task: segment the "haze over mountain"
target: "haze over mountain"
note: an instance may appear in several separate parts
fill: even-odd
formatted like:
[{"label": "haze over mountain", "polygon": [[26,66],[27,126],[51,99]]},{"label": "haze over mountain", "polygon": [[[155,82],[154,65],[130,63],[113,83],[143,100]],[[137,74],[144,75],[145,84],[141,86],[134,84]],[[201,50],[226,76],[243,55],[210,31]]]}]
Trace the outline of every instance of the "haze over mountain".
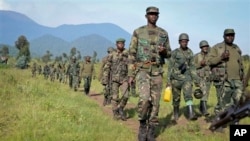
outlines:
[{"label": "haze over mountain", "polygon": [[128,45],[130,41],[131,36],[128,32],[116,25],[111,23],[88,24],[72,25],[63,25],[56,27],[47,27],[39,24],[23,14],[17,12],[11,11],[0,10],[0,44],[7,44],[13,47],[15,42],[20,35],[25,35],[30,43],[30,48],[32,55],[36,55],[40,56],[44,55],[47,50],[51,52],[55,56],[61,55],[63,53],[69,53],[71,48],[74,47],[84,55],[92,55],[93,51],[96,51],[98,55],[98,58],[102,58],[106,53],[107,47],[111,46],[115,47],[115,40],[121,37],[126,39],[126,45]]}]

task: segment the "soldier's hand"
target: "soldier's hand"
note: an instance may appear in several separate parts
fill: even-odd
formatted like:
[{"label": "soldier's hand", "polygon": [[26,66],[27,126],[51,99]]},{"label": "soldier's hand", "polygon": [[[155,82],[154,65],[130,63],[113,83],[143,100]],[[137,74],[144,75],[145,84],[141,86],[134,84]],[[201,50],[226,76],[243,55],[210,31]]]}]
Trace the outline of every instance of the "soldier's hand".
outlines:
[{"label": "soldier's hand", "polygon": [[166,48],[162,46],[159,46],[158,49],[159,52],[163,52],[166,51]]},{"label": "soldier's hand", "polygon": [[203,59],[200,63],[201,66],[205,66],[206,65],[206,61],[204,60]]},{"label": "soldier's hand", "polygon": [[172,87],[172,84],[171,83],[167,83],[166,86],[167,87]]},{"label": "soldier's hand", "polygon": [[226,51],[222,53],[221,58],[223,60],[228,59],[230,55],[229,52],[230,51]]},{"label": "soldier's hand", "polygon": [[130,76],[128,79],[129,86],[130,85],[133,83],[134,79],[135,78]]}]

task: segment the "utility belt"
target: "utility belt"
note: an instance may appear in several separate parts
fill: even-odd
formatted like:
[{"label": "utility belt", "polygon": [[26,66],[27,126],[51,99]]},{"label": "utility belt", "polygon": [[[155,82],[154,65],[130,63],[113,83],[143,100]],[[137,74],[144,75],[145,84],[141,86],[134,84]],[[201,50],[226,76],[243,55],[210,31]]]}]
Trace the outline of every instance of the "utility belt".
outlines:
[{"label": "utility belt", "polygon": [[137,69],[141,69],[139,70],[144,71],[148,72],[151,76],[157,76],[162,74],[163,72],[160,67],[160,64],[156,62],[149,61],[146,61],[142,62],[138,62],[136,63]]}]

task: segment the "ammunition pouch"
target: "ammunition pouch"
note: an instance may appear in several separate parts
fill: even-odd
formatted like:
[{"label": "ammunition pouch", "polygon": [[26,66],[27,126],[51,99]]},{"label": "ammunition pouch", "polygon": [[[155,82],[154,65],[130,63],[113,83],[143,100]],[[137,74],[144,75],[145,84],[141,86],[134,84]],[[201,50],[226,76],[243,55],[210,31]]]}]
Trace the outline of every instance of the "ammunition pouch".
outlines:
[{"label": "ammunition pouch", "polygon": [[212,70],[211,80],[214,81],[224,81],[226,76],[225,71],[226,71],[224,67],[216,67],[212,68],[211,72]]},{"label": "ammunition pouch", "polygon": [[181,74],[184,74],[186,72],[187,68],[187,67],[186,63],[181,64],[178,68],[180,70]]}]

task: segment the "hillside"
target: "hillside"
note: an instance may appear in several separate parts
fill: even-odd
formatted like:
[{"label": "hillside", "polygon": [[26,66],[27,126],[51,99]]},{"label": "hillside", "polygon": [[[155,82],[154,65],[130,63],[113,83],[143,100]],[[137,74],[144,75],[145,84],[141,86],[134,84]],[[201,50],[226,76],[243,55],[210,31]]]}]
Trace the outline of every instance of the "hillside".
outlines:
[{"label": "hillside", "polygon": [[25,15],[17,12],[11,11],[0,10],[0,20],[1,18],[0,27],[0,43],[9,45],[14,46],[15,42],[20,35],[25,35],[31,45],[31,52],[36,56],[42,56],[48,49],[53,54],[59,55],[63,52],[68,53],[69,49],[73,46],[80,49],[82,54],[86,53],[87,54],[92,53],[96,49],[98,56],[98,58],[102,58],[106,52],[107,47],[114,46],[115,40],[121,37],[125,38],[127,42],[130,42],[131,35],[126,31],[114,24],[110,23],[96,23],[90,24],[68,25],[63,25],[56,27],[49,27],[43,26],[35,22],[31,19]]}]

